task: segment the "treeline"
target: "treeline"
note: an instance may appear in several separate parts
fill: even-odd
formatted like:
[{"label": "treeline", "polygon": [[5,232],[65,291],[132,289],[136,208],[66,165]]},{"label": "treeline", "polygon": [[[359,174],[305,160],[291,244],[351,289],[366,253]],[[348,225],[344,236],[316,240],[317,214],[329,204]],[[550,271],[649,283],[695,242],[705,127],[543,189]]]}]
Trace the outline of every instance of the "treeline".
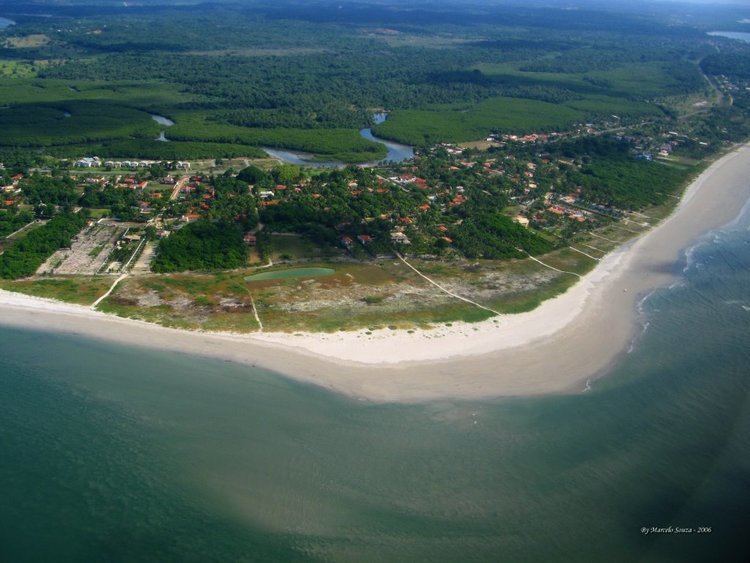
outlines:
[{"label": "treeline", "polygon": [[151,267],[154,272],[205,271],[234,269],[246,266],[247,256],[247,248],[244,243],[242,230],[239,225],[228,221],[219,221],[199,220],[186,226],[160,241]]},{"label": "treeline", "polygon": [[0,278],[9,279],[16,279],[33,275],[36,271],[56,250],[69,246],[73,237],[82,229],[86,222],[86,218],[83,214],[65,213],[54,217],[46,224],[32,230],[14,244],[0,256]]}]

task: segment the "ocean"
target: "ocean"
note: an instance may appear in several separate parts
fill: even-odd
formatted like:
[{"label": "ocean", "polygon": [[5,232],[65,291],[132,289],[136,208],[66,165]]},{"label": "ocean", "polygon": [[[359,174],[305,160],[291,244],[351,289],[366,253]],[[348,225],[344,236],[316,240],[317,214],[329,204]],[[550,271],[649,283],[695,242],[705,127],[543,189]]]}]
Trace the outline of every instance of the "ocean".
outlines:
[{"label": "ocean", "polygon": [[687,254],[680,282],[654,293],[643,302],[643,331],[613,371],[579,395],[483,401],[443,401],[417,405],[379,405],[348,399],[262,371],[230,363],[112,345],[76,337],[0,328],[0,561],[134,561],[345,560],[684,561],[747,561],[750,555],[750,421],[750,216],[705,238]]}]

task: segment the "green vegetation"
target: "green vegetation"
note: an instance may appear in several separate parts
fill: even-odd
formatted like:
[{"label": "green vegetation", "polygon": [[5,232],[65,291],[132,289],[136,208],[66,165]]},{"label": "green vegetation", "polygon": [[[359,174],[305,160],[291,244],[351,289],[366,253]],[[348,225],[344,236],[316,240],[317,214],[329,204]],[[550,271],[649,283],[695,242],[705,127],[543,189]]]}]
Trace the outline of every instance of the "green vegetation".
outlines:
[{"label": "green vegetation", "polygon": [[0,211],[0,238],[6,237],[29,223],[33,220],[33,215],[27,211],[20,211],[13,209]]},{"label": "green vegetation", "polygon": [[82,214],[63,213],[54,217],[46,224],[30,232],[0,256],[0,278],[9,279],[15,279],[29,276],[35,273],[41,264],[58,249],[68,246],[73,238],[85,225],[86,219]]},{"label": "green vegetation", "polygon": [[[750,47],[707,36],[694,23],[681,23],[662,12],[637,17],[601,6],[583,12],[546,6],[422,5],[408,16],[396,1],[386,0],[373,9],[324,1],[311,7],[282,0],[273,4],[227,5],[91,6],[68,3],[47,7],[50,18],[25,17],[0,33],[0,183],[6,195],[0,215],[0,234],[12,232],[33,218],[52,220],[3,242],[3,277],[26,276],[67,239],[59,222],[79,205],[84,215],[126,222],[110,229],[112,239],[80,240],[84,257],[110,256],[99,271],[155,249],[151,275],[139,266],[102,306],[103,310],[178,327],[241,331],[257,330],[256,309],[268,330],[410,327],[486,319],[489,313],[437,290],[393,257],[399,251],[424,273],[469,298],[503,312],[525,311],[566,289],[576,278],[523,259],[528,252],[567,272],[586,273],[597,260],[569,248],[584,244],[597,258],[642,228],[636,221],[622,222],[636,209],[656,218],[666,213],[678,189],[713,154],[750,134],[750,85],[747,69]],[[409,162],[337,169],[276,165],[264,156],[263,147],[306,152],[319,161],[372,162],[387,156],[384,146],[361,137],[366,126],[378,135],[419,146]],[[2,283],[27,292],[90,303],[106,283],[93,274],[89,285],[77,277],[46,276]],[[294,264],[283,269],[249,269],[268,262]],[[132,159],[166,161],[152,164],[112,162]],[[167,116],[174,125],[156,123],[153,116]],[[389,119],[376,125],[374,115],[382,111]],[[73,165],[70,158],[101,157]],[[168,143],[155,140],[163,130]]]},{"label": "green vegetation", "polygon": [[336,270],[329,268],[294,268],[292,269],[278,270],[254,274],[246,277],[245,280],[249,282],[258,281],[276,280],[296,278],[312,278],[334,274]]},{"label": "green vegetation", "polygon": [[[321,159],[357,163],[384,158],[384,147],[361,138],[357,130],[371,125],[373,108],[387,108],[392,117],[377,129],[384,136],[417,144],[480,139],[492,131],[519,133],[533,130],[566,128],[574,122],[615,114],[628,118],[662,115],[654,102],[701,91],[706,87],[696,63],[711,51],[698,32],[685,25],[665,25],[658,17],[640,18],[599,9],[588,11],[583,19],[564,9],[504,6],[502,10],[460,6],[421,9],[419,18],[404,25],[403,11],[387,2],[377,10],[343,9],[323,1],[315,10],[283,1],[283,6],[255,4],[252,11],[233,5],[215,5],[209,12],[193,6],[160,6],[147,12],[118,7],[50,7],[49,18],[24,21],[0,32],[0,104],[11,106],[0,117],[4,146],[33,147],[58,156],[78,157],[96,152],[103,156],[177,159],[258,155],[263,146],[313,153]],[[160,128],[146,113],[165,115],[176,122],[166,135],[176,143],[154,143]],[[709,57],[704,65],[719,64]]]},{"label": "green vegetation", "polygon": [[232,269],[246,266],[247,250],[242,237],[242,232],[238,225],[224,221],[216,222],[202,220],[187,225],[159,242],[156,255],[151,268],[156,272],[198,271]]},{"label": "green vegetation", "polygon": [[53,177],[39,174],[35,174],[19,182],[20,187],[24,196],[29,203],[35,205],[41,204],[45,206],[50,205],[54,205],[71,206],[77,202],[80,194],[74,180],[69,177]]},{"label": "green vegetation", "polygon": [[158,132],[158,127],[147,113],[126,107],[100,102],[70,102],[58,105],[22,104],[12,106],[0,112],[0,128],[4,133],[0,142],[7,145],[20,146],[39,146],[70,143],[85,143],[107,139],[134,136],[155,136]]},{"label": "green vegetation", "polygon": [[525,253],[518,250],[519,248],[531,254],[542,254],[552,249],[552,245],[545,239],[519,225],[504,215],[487,213],[476,213],[465,219],[459,227],[455,229],[454,240],[457,248],[468,258],[479,258],[494,259],[516,257],[525,257]]},{"label": "green vegetation", "polygon": [[593,139],[564,144],[558,148],[563,154],[576,156],[583,159],[584,163],[580,170],[570,171],[568,181],[581,189],[581,194],[589,201],[602,205],[625,209],[640,209],[646,206],[663,204],[673,193],[683,185],[692,172],[692,168],[680,168],[656,161],[638,160],[632,157],[626,144],[600,139]]},{"label": "green vegetation", "polygon": [[535,130],[557,130],[570,125],[576,120],[584,117],[582,113],[567,107],[535,100],[507,98],[492,98],[474,106],[454,107],[445,106],[422,110],[406,110],[394,111],[387,121],[375,128],[375,134],[387,138],[410,144],[427,145],[443,141],[461,142],[482,138],[493,132],[506,132],[523,133]]},{"label": "green vegetation", "polygon": [[89,305],[106,292],[112,284],[113,280],[110,276],[73,276],[69,277],[50,277],[10,280],[0,280],[0,288],[10,291],[84,305]]}]

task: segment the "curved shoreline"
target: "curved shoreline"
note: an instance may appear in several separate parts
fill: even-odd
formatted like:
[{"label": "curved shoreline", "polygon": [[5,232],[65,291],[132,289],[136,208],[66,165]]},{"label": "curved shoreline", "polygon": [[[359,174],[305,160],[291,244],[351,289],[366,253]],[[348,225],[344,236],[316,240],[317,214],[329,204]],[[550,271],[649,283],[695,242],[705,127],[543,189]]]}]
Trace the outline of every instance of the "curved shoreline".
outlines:
[{"label": "curved shoreline", "polygon": [[675,211],[656,227],[612,253],[564,294],[544,302],[531,312],[430,331],[382,331],[368,336],[358,333],[289,335],[285,334],[233,335],[182,331],[96,312],[85,307],[0,291],[0,324],[82,335],[91,338],[225,359],[265,368],[354,397],[381,402],[412,402],[445,398],[471,399],[580,391],[587,381],[607,371],[627,349],[636,334],[637,305],[647,294],[674,281],[680,254],[702,234],[732,222],[750,196],[750,145],[745,145],[718,159],[689,186]]}]

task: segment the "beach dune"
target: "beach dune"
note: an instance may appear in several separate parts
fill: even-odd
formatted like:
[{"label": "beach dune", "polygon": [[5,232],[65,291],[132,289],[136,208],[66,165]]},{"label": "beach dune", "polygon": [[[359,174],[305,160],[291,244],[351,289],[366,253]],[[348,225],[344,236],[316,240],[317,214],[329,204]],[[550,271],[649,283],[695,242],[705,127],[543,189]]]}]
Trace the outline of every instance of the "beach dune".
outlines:
[{"label": "beach dune", "polygon": [[750,145],[745,145],[718,159],[689,186],[675,212],[653,229],[607,256],[596,268],[565,293],[527,313],[501,316],[476,324],[460,324],[431,331],[377,331],[369,336],[363,332],[294,335],[274,333],[235,335],[180,331],[100,313],[89,308],[0,291],[0,324],[39,330],[65,332],[132,345],[191,353],[250,364],[359,398],[376,401],[414,402],[444,398],[469,399],[581,391],[591,379],[602,376],[628,348],[638,332],[638,303],[656,289],[672,283],[679,275],[682,253],[705,233],[733,221],[750,197]]}]

